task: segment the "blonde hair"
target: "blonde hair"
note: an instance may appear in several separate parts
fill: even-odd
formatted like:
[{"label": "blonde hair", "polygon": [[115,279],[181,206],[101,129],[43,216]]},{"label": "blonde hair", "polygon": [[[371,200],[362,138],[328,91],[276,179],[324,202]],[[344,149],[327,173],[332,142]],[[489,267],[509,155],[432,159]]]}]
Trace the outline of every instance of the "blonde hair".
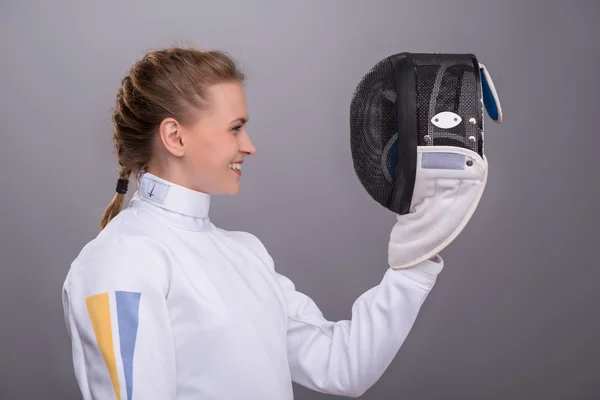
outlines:
[{"label": "blonde hair", "polygon": [[132,174],[138,175],[149,163],[152,153],[153,136],[161,121],[169,117],[174,118],[183,123],[189,120],[192,111],[204,108],[208,103],[206,91],[209,86],[226,81],[244,82],[245,77],[232,58],[225,52],[216,50],[202,51],[191,48],[168,48],[161,50],[149,52],[131,67],[128,74],[122,80],[116,96],[116,107],[113,114],[113,141],[120,169],[118,176],[119,183],[114,197],[103,213],[100,225],[102,229],[121,211],[126,190],[127,182]]}]

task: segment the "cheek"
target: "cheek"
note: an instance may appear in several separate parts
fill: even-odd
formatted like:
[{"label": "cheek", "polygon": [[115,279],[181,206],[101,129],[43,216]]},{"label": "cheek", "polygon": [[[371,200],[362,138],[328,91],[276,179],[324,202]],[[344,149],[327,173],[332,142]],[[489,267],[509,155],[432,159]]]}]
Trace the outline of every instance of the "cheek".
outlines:
[{"label": "cheek", "polygon": [[191,154],[193,159],[192,161],[198,168],[214,170],[228,168],[228,163],[234,160],[239,151],[239,146],[236,138],[229,134],[221,134],[217,132],[209,139],[201,140],[194,144]]},{"label": "cheek", "polygon": [[215,155],[218,154],[220,159],[227,163],[231,162],[236,156],[239,152],[239,145],[237,140],[232,134],[226,134],[217,144],[216,142],[213,150]]}]

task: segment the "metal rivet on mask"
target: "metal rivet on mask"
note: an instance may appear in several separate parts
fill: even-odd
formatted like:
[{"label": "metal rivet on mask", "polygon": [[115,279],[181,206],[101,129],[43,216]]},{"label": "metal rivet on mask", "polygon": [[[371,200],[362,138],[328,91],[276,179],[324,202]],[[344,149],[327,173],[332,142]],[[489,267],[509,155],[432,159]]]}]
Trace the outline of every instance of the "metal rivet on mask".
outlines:
[{"label": "metal rivet on mask", "polygon": [[427,143],[431,143],[431,137],[429,135],[425,135],[424,138],[425,142]]},{"label": "metal rivet on mask", "polygon": [[475,118],[470,118],[469,122],[472,124],[476,124],[476,122]]},{"label": "metal rivet on mask", "polygon": [[473,161],[471,160],[467,160],[466,162],[467,166],[471,166],[473,165]]},{"label": "metal rivet on mask", "polygon": [[470,141],[474,141],[477,139],[473,136],[470,136],[469,139]]}]

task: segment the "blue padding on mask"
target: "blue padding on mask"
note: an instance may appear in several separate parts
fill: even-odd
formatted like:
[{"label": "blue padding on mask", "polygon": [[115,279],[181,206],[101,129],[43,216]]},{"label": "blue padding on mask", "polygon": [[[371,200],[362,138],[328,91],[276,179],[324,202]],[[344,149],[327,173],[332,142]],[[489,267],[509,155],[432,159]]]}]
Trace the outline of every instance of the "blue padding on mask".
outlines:
[{"label": "blue padding on mask", "polygon": [[482,85],[483,101],[487,112],[490,117],[495,121],[497,121],[499,117],[497,104],[493,96],[490,88],[484,73],[480,71]]}]

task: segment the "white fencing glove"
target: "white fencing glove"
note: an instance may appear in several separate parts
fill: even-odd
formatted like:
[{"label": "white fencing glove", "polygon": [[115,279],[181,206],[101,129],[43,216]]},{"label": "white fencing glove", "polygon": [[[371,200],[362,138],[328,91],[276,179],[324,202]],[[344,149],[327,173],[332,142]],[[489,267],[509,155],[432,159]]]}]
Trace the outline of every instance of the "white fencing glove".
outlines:
[{"label": "white fencing glove", "polygon": [[417,176],[410,213],[402,215],[396,214],[397,220],[391,231],[388,249],[388,261],[391,268],[400,269],[411,267],[432,258],[451,243],[462,231],[470,220],[476,209],[483,194],[487,182],[488,170],[487,159],[470,150],[457,147],[438,146],[418,147],[418,161]]}]

